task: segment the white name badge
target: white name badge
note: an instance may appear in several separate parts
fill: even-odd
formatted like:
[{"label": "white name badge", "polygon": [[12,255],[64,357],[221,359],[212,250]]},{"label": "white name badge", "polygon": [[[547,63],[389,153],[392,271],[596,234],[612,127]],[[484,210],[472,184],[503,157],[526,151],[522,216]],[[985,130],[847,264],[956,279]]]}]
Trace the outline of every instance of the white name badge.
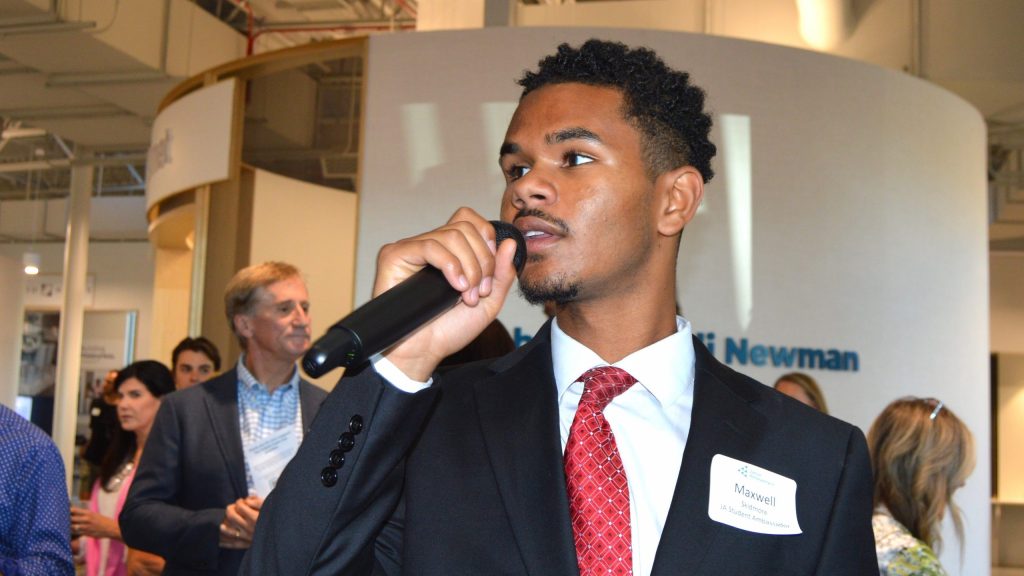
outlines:
[{"label": "white name badge", "polygon": [[273,488],[285,467],[297,452],[299,443],[293,426],[286,426],[251,446],[245,451],[245,455],[253,482],[253,491],[261,498],[266,498]]},{"label": "white name badge", "polygon": [[796,481],[754,465],[718,453],[712,459],[710,475],[709,516],[712,520],[747,531],[764,534],[784,535],[801,534],[795,508]]}]

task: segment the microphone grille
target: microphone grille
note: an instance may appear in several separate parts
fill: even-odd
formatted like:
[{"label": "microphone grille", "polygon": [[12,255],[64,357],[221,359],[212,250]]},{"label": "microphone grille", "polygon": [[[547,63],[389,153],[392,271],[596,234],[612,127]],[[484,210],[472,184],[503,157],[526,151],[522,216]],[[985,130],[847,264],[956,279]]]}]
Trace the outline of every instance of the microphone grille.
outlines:
[{"label": "microphone grille", "polygon": [[501,221],[491,221],[496,233],[496,244],[499,245],[506,239],[511,238],[515,240],[516,244],[516,251],[513,259],[513,263],[518,273],[522,272],[526,259],[526,247],[525,240],[520,231],[511,224]]}]

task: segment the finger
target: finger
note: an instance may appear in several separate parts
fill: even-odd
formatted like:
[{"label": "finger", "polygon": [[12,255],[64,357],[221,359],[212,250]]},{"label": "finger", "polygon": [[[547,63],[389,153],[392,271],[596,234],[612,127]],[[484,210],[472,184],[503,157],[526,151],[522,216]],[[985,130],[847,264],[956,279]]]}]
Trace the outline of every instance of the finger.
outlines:
[{"label": "finger", "polygon": [[375,290],[375,295],[387,290],[426,266],[434,267],[441,271],[450,285],[458,291],[464,293],[472,289],[479,281],[481,276],[480,267],[469,238],[459,226],[447,226],[412,238],[397,241],[382,248],[378,260],[378,269],[384,272]]},{"label": "finger", "polygon": [[223,523],[229,529],[228,533],[233,535],[233,530],[241,527],[245,523],[238,510],[238,502],[230,505],[226,508],[226,514]]},{"label": "finger", "polygon": [[252,508],[257,511],[261,509],[264,499],[260,497],[255,495],[251,495],[246,498],[246,503]]},{"label": "finger", "polygon": [[242,528],[238,526],[226,523],[220,524],[221,542],[233,543],[242,542],[251,539],[246,535],[246,531]]},{"label": "finger", "polygon": [[[489,223],[470,209],[460,209],[443,227],[384,246],[378,256],[378,276],[373,295],[378,295],[428,265],[441,270],[451,286],[465,295],[477,287],[483,278],[491,274],[494,248],[494,230]],[[475,303],[475,298],[470,296],[471,303]]]},{"label": "finger", "polygon": [[238,506],[236,510],[243,523],[239,527],[245,530],[251,531],[254,527],[258,516],[258,511],[254,509],[246,503],[242,505]]},{"label": "finger", "polygon": [[225,533],[226,527],[222,523],[221,528],[221,532],[218,544],[220,548],[235,549],[242,548],[242,541],[233,535],[234,529],[226,529],[233,533]]},{"label": "finger", "polygon": [[492,291],[488,296],[489,304],[501,307],[517,277],[517,271],[513,263],[517,247],[515,240],[507,239],[499,246],[495,259],[495,271]]}]

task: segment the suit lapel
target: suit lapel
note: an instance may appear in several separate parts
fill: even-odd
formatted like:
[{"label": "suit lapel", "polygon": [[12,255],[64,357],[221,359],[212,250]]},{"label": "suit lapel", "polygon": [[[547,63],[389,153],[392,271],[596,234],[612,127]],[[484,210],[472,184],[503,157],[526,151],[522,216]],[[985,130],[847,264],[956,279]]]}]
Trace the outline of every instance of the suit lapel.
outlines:
[{"label": "suit lapel", "polygon": [[299,397],[301,413],[303,436],[309,431],[312,424],[313,419],[317,413],[323,398],[317,397],[309,387],[316,385],[300,380],[299,389]]},{"label": "suit lapel", "polygon": [[766,423],[762,414],[752,409],[749,403],[753,398],[744,397],[742,388],[730,386],[728,381],[736,375],[715,360],[699,341],[695,339],[696,367],[694,401],[690,429],[672,502],[653,566],[652,576],[696,574],[705,555],[722,529],[722,525],[708,518],[711,458],[719,453],[748,462]]},{"label": "suit lapel", "polygon": [[492,367],[497,373],[491,378],[475,383],[475,395],[482,433],[501,497],[528,573],[535,575],[578,575],[565,486],[557,408],[556,387],[553,380],[548,329],[546,325],[531,342],[515,353],[496,362]]},{"label": "suit lapel", "polygon": [[205,401],[211,427],[229,473],[231,484],[235,492],[243,498],[248,492],[245,471],[245,464],[239,422],[237,386],[237,373],[232,369],[209,384]]}]

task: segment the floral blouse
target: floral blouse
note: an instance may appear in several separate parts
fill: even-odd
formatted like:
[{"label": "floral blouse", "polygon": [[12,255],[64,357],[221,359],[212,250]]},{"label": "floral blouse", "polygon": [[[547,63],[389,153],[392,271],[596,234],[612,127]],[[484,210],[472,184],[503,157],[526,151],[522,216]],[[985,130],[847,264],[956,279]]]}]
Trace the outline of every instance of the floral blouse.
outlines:
[{"label": "floral blouse", "polygon": [[904,526],[894,519],[884,505],[876,509],[872,519],[880,576],[947,576],[935,554],[927,544],[915,538]]}]

